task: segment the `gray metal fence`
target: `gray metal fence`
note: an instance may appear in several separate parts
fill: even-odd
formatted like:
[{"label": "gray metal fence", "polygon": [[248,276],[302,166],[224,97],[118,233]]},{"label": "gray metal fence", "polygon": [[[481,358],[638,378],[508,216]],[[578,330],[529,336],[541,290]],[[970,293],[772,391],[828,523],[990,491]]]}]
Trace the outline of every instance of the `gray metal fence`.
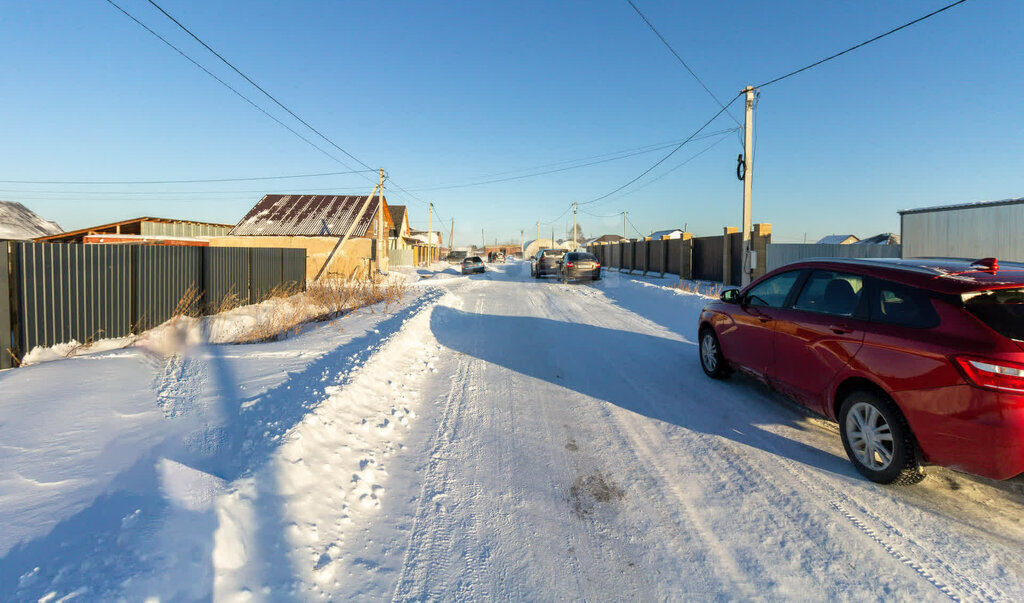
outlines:
[{"label": "gray metal fence", "polygon": [[767,249],[767,270],[770,271],[790,263],[803,259],[825,257],[850,258],[900,258],[902,247],[898,245],[816,244],[768,244]]},{"label": "gray metal fence", "polygon": [[0,369],[17,365],[24,354],[38,346],[49,346],[73,340],[85,342],[101,338],[120,337],[152,328],[179,314],[213,313],[229,306],[260,302],[276,292],[296,291],[305,289],[306,249],[233,248],[95,245],[0,242]]},{"label": "gray metal fence", "polygon": [[389,249],[388,252],[390,266],[411,266],[415,265],[415,250],[411,248],[404,249]]}]

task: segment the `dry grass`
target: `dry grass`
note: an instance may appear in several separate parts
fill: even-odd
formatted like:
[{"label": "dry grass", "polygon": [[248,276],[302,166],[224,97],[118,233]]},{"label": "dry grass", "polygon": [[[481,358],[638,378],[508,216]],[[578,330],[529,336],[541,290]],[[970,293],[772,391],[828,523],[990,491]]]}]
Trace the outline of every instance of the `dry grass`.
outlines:
[{"label": "dry grass", "polygon": [[685,280],[680,280],[677,284],[672,287],[688,293],[712,297],[719,297],[724,287],[721,283],[715,283]]},{"label": "dry grass", "polygon": [[235,343],[251,343],[277,340],[290,333],[295,334],[307,323],[333,320],[354,309],[382,304],[386,313],[403,299],[406,286],[403,281],[389,280],[379,277],[366,280],[347,280],[335,277],[308,284],[307,291],[299,293],[284,289],[272,293],[272,297],[288,298],[269,307],[267,312],[261,315],[253,326],[236,337]]}]

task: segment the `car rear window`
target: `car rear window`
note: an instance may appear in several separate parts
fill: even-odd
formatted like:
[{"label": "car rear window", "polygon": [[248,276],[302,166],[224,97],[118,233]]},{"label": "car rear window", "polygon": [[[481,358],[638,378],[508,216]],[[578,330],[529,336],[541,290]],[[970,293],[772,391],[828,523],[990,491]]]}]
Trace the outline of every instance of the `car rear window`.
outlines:
[{"label": "car rear window", "polygon": [[544,257],[560,257],[565,253],[560,251],[551,250],[549,251],[544,251],[543,254]]},{"label": "car rear window", "polygon": [[1024,340],[1024,289],[1002,289],[970,293],[963,296],[965,306],[968,311],[998,333],[1009,338],[1017,340]]},{"label": "car rear window", "polygon": [[882,281],[875,281],[874,290],[871,294],[869,301],[870,313],[870,320],[874,322],[918,328],[929,328],[937,326],[940,321],[938,315],[927,294],[919,290],[903,285]]}]

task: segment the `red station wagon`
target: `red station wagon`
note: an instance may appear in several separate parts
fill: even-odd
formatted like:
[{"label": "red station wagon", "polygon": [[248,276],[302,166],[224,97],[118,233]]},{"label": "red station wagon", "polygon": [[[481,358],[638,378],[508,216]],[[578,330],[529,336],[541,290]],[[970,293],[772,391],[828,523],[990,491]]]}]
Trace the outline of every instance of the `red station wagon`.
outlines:
[{"label": "red station wagon", "polygon": [[871,481],[909,485],[924,479],[921,464],[932,463],[995,479],[1008,479],[1024,472],[1024,264],[999,263],[993,258],[978,260],[916,258],[863,260],[833,258],[801,261],[773,271],[741,290],[728,290],[702,310],[698,332],[700,361],[707,376],[723,379],[734,368],[749,373],[815,411],[838,421],[845,450],[857,470]]}]

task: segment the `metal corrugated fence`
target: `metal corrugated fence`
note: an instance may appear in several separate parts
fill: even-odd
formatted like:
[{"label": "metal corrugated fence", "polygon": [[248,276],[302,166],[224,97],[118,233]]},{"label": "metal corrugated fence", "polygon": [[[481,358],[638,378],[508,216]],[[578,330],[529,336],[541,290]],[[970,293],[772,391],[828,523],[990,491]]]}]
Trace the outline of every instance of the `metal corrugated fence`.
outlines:
[{"label": "metal corrugated fence", "polygon": [[770,271],[793,262],[803,259],[825,257],[850,258],[900,258],[902,247],[898,245],[816,244],[795,244],[767,244],[767,270]]},{"label": "metal corrugated fence", "polygon": [[49,346],[74,340],[82,342],[137,333],[162,323],[177,314],[212,313],[224,308],[224,297],[235,294],[238,304],[261,302],[274,292],[305,290],[306,249],[248,248],[218,248],[18,243],[0,243],[0,369],[18,365],[23,354],[38,346]]},{"label": "metal corrugated fence", "polygon": [[249,248],[208,247],[204,248],[203,277],[206,291],[204,313],[211,314],[249,303]]},{"label": "metal corrugated fence", "polygon": [[8,249],[10,244],[0,240],[0,368],[9,368],[15,363],[10,353],[14,350],[13,330],[11,321],[13,314],[11,310],[12,306],[10,280],[9,253]]}]

